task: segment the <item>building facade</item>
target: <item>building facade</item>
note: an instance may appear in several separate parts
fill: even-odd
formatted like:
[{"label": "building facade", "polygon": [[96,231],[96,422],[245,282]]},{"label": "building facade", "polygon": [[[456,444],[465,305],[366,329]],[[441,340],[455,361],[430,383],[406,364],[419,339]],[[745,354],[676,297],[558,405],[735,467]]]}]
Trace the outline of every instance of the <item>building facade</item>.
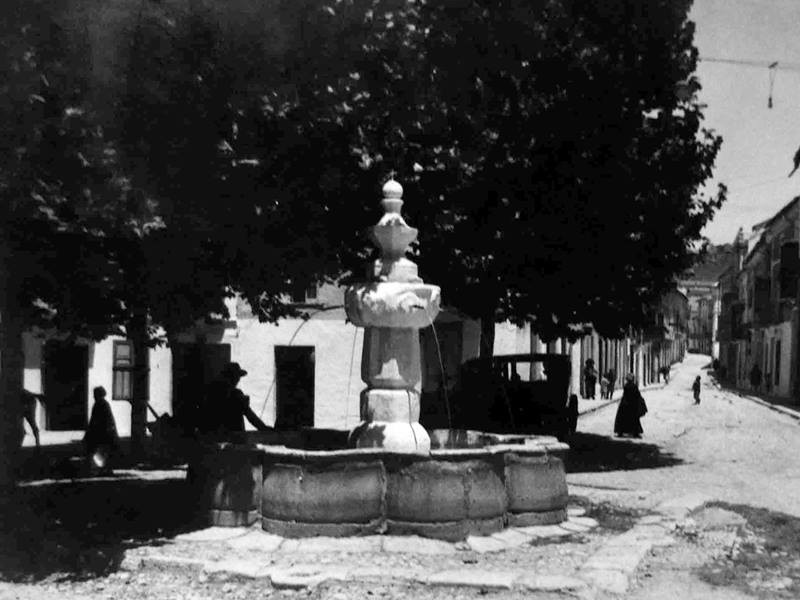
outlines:
[{"label": "building facade", "polygon": [[[719,284],[723,300],[719,326],[720,364],[724,379],[731,385],[785,398],[798,396],[798,278],[800,274],[800,197],[793,200],[770,219],[753,228],[759,233],[757,241],[748,252],[745,246],[737,267],[722,274]],[[754,372],[760,370],[760,377]]]},{"label": "building facade", "polygon": [[[307,319],[283,319],[275,324],[259,322],[245,302],[234,298],[229,301],[229,319],[204,320],[177,337],[170,346],[157,347],[148,351],[150,420],[165,413],[182,418],[229,361],[238,362],[247,373],[239,384],[257,415],[270,426],[351,429],[360,422],[361,360],[364,331],[347,322],[343,306],[343,290],[335,286],[309,290],[292,299],[311,316]],[[43,430],[83,430],[88,423],[94,386],[105,386],[120,435],[130,436],[133,345],[122,337],[111,337],[99,342],[67,340],[30,333],[25,336],[25,388],[46,395],[46,401],[37,407],[36,424]],[[554,352],[569,355],[572,368],[571,393],[581,394],[581,372],[586,360],[592,358],[601,374],[613,368],[620,384],[627,373],[634,373],[640,386],[657,381],[659,368],[681,360],[687,345],[687,298],[676,290],[666,295],[653,311],[654,330],[619,340],[608,340],[592,334],[576,341],[558,340],[545,344],[526,326],[498,323],[495,328],[494,355]],[[435,327],[420,330],[422,368],[421,391],[424,398],[439,398],[443,387],[450,391],[457,385],[462,363],[480,355],[480,323],[445,308],[435,320]],[[536,378],[535,372],[524,377]]]},{"label": "building facade", "polygon": [[737,252],[731,243],[710,247],[704,260],[689,271],[678,281],[678,289],[687,297],[689,309],[688,336],[688,351],[706,354],[718,359],[719,353],[717,329],[721,308],[721,294],[718,283],[721,274],[737,262]]}]

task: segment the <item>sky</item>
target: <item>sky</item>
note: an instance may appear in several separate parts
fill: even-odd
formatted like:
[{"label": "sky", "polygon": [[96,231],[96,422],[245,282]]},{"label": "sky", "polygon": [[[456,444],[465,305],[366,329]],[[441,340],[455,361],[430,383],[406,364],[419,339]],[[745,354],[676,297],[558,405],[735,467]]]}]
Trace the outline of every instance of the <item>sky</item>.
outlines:
[{"label": "sky", "polygon": [[[705,125],[722,136],[723,144],[717,159],[712,189],[716,189],[716,182],[724,182],[729,188],[728,200],[703,232],[714,244],[733,242],[739,226],[748,234],[753,225],[768,218],[800,193],[800,170],[789,179],[793,156],[800,146],[800,0],[695,0],[690,17],[696,24],[695,42],[701,58],[697,72],[701,85],[700,100],[707,104]],[[770,62],[778,61],[772,93],[773,109],[767,108],[770,91],[769,70],[766,64],[756,67],[715,62],[702,58]]]}]

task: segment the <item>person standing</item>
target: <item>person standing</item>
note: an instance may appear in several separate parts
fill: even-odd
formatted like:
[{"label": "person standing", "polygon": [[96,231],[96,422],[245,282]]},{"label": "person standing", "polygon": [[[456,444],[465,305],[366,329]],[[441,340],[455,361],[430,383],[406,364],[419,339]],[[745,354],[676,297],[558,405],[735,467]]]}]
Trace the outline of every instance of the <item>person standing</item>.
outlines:
[{"label": "person standing", "polygon": [[618,436],[629,435],[639,438],[644,433],[639,419],[647,413],[647,407],[637,385],[633,374],[628,374],[623,389],[623,395],[620,401],[617,411],[614,424],[614,433]]},{"label": "person standing", "polygon": [[700,401],[701,377],[698,375],[695,379],[692,388],[693,393],[694,397],[694,404],[699,406]]},{"label": "person standing", "polygon": [[613,368],[609,369],[606,376],[608,380],[608,384],[607,397],[608,399],[612,399],[615,388],[616,374]]},{"label": "person standing", "polygon": [[105,473],[111,473],[110,463],[119,449],[119,438],[113,413],[109,403],[106,399],[106,391],[104,387],[98,386],[93,389],[94,402],[88,426],[83,440],[87,457],[91,468],[95,468]]},{"label": "person standing", "polygon": [[750,373],[750,383],[751,387],[754,391],[758,391],[761,385],[762,377],[762,372],[757,362],[753,367]]},{"label": "person standing", "polygon": [[590,399],[595,399],[595,389],[597,381],[597,371],[594,367],[594,363],[593,359],[587,359],[585,362],[585,366],[583,371],[584,381],[584,388],[585,398]]},{"label": "person standing", "polygon": [[202,410],[198,429],[204,434],[221,434],[241,432],[245,432],[245,417],[258,431],[265,431],[272,430],[253,411],[250,407],[250,398],[238,389],[239,380],[248,373],[235,362],[231,362],[224,367],[220,378],[210,384]]}]

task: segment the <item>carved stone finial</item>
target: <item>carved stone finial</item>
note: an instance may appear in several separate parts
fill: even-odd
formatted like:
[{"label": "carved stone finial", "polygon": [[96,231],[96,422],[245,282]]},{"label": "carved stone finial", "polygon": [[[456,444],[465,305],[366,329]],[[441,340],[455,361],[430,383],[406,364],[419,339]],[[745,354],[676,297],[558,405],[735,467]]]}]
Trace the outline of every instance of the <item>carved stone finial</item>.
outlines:
[{"label": "carved stone finial", "polygon": [[384,197],[381,204],[385,212],[377,224],[371,228],[371,237],[381,252],[381,258],[376,261],[373,268],[373,276],[382,281],[393,281],[420,282],[416,265],[405,257],[405,253],[409,246],[417,237],[417,229],[408,226],[400,213],[403,203],[402,197],[403,188],[397,181],[391,179],[384,184],[382,189]]},{"label": "carved stone finial", "polygon": [[385,199],[393,198],[394,199],[398,199],[402,198],[403,190],[402,186],[398,182],[393,179],[389,179],[384,185],[382,189],[383,193]]}]

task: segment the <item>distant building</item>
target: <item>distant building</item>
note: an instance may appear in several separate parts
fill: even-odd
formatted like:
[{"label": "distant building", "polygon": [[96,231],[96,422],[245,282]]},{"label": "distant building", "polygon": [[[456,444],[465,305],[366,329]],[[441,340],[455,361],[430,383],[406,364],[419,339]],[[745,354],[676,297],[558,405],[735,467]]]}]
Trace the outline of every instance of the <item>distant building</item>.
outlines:
[{"label": "distant building", "polygon": [[707,354],[717,359],[719,353],[716,331],[721,302],[718,284],[720,275],[737,262],[737,254],[732,244],[710,247],[706,258],[678,280],[678,289],[687,297],[689,309],[688,336],[688,347],[689,351]]},{"label": "distant building", "polygon": [[798,358],[797,340],[800,329],[798,322],[798,280],[800,273],[800,197],[796,197],[771,218],[754,226],[754,231],[759,234],[757,241],[749,252],[739,243],[739,259],[737,267],[722,273],[718,281],[723,300],[720,321],[720,361],[727,381],[738,387],[752,388],[750,376],[756,364],[762,375],[757,391],[783,397],[797,396],[799,386],[797,362]]}]

